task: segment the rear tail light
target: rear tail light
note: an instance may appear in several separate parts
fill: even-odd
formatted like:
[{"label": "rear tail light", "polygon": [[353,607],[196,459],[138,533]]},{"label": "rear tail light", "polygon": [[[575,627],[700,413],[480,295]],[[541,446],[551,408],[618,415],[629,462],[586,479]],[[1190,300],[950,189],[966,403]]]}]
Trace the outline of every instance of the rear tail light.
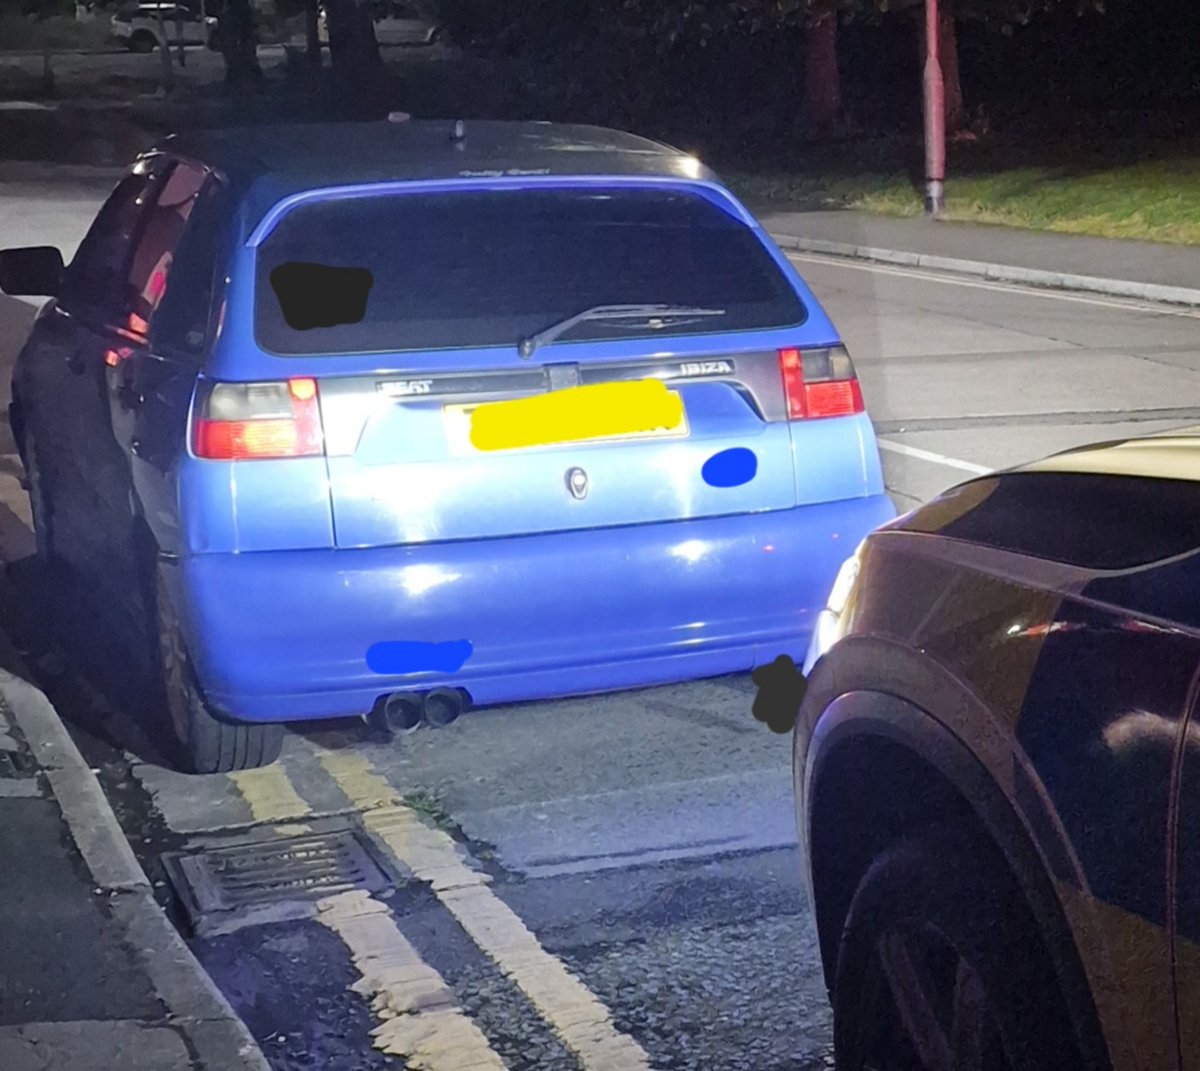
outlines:
[{"label": "rear tail light", "polygon": [[196,457],[218,460],[245,460],[315,456],[323,454],[324,446],[316,380],[309,378],[294,378],[283,382],[251,383],[215,383],[206,385],[198,396],[193,424],[192,446]]},{"label": "rear tail light", "polygon": [[797,349],[779,350],[779,363],[785,391],[788,419],[795,420],[853,415],[865,411],[861,390],[849,353],[842,347],[801,351]]}]

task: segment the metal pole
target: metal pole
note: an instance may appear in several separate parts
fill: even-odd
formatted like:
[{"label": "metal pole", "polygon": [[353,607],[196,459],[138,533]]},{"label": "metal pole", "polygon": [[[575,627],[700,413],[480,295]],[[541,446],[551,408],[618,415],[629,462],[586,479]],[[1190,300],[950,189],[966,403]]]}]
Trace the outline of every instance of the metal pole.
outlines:
[{"label": "metal pole", "polygon": [[945,119],[944,82],[939,53],[939,21],[938,0],[925,0],[925,23],[926,55],[923,78],[924,100],[924,123],[926,186],[925,205],[926,215],[937,217],[944,211],[945,149]]}]

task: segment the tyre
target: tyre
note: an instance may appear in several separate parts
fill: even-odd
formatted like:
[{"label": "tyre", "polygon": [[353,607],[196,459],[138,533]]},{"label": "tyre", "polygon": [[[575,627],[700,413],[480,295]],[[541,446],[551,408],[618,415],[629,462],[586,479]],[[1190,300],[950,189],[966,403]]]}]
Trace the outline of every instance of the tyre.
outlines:
[{"label": "tyre", "polygon": [[46,493],[44,474],[40,462],[36,437],[31,429],[25,429],[23,435],[23,451],[27,490],[29,497],[37,559],[43,563],[50,563],[55,557],[52,527],[52,512],[49,498]]},{"label": "tyre", "polygon": [[895,842],[873,862],[854,894],[839,948],[833,997],[836,1064],[838,1071],[966,1071],[1084,1071],[1068,1012],[1033,915],[999,851],[986,838],[968,829],[944,826],[923,835]]},{"label": "tyre", "polygon": [[133,33],[129,40],[128,47],[130,51],[138,53],[148,53],[153,51],[157,47],[158,42],[154,34],[144,30]]},{"label": "tyre", "polygon": [[285,731],[280,724],[235,722],[220,718],[210,710],[196,682],[181,626],[159,565],[155,575],[155,619],[158,642],[158,666],[166,711],[173,737],[178,746],[180,764],[185,771],[200,774],[225,773],[269,765],[280,756]]}]

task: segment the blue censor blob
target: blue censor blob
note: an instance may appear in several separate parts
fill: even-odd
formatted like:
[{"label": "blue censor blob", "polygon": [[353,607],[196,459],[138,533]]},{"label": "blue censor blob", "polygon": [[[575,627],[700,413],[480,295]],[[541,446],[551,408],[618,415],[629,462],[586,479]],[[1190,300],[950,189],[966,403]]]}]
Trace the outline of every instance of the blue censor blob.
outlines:
[{"label": "blue censor blob", "polygon": [[397,641],[376,643],[367,650],[366,660],[369,668],[376,673],[391,675],[431,672],[453,673],[459,671],[473,652],[473,646],[468,640],[438,643]]},{"label": "blue censor blob", "polygon": [[753,479],[757,470],[757,458],[752,450],[745,448],[732,448],[720,452],[709,458],[702,468],[702,476],[706,483],[715,487],[732,487],[744,484]]}]

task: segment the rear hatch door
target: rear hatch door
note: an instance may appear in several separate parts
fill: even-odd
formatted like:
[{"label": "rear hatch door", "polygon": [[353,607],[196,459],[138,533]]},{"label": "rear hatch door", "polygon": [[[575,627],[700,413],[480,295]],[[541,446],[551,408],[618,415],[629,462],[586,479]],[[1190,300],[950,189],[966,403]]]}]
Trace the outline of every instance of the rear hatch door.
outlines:
[{"label": "rear hatch door", "polygon": [[[796,476],[776,341],[794,334],[807,318],[805,303],[752,229],[701,190],[664,186],[592,185],[345,198],[298,207],[285,214],[259,250],[255,304],[257,343],[279,357],[325,358],[319,384],[337,546],[351,547],[516,535],[782,509],[796,505]],[[479,407],[612,383],[663,383],[679,418],[636,431],[481,450],[470,434]],[[522,357],[518,342],[593,305],[649,302],[706,310],[714,314],[585,321]],[[374,374],[339,375],[339,366],[374,354]]]}]

